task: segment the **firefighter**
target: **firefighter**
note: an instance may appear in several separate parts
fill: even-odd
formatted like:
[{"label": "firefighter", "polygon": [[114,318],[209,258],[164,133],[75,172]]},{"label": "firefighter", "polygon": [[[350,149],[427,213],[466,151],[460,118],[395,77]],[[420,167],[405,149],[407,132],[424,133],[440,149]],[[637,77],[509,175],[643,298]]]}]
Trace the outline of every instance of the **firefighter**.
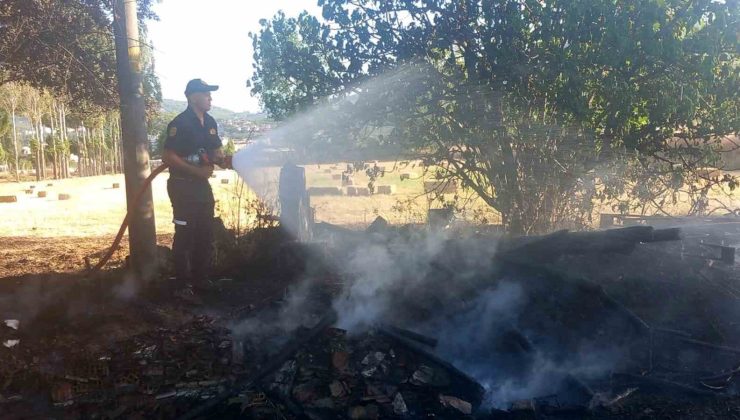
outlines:
[{"label": "firefighter", "polygon": [[210,85],[199,79],[193,79],[187,85],[185,91],[188,103],[187,109],[172,120],[167,127],[167,137],[164,145],[163,160],[169,167],[170,176],[167,185],[168,194],[173,208],[173,221],[175,228],[173,249],[176,282],[189,290],[206,286],[209,281],[213,242],[213,224],[215,200],[209,181],[213,173],[215,165],[225,168],[231,168],[231,158],[224,155],[216,121],[207,113],[211,108],[211,92],[216,91],[218,86]]}]

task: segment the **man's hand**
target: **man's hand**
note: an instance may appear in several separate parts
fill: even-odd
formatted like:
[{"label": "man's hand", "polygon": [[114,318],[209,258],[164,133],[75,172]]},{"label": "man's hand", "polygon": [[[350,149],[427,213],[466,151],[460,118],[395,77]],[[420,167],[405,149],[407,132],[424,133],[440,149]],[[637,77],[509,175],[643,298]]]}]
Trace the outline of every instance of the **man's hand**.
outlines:
[{"label": "man's hand", "polygon": [[195,175],[201,178],[208,179],[210,178],[213,173],[214,169],[214,165],[206,164],[208,165],[196,166],[192,166]]}]

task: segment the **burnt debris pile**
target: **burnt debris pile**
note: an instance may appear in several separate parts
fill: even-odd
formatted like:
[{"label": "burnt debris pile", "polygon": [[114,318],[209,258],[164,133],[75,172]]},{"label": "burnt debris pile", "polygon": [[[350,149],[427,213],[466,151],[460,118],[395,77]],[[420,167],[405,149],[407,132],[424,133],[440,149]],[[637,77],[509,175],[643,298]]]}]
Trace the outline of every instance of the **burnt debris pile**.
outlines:
[{"label": "burnt debris pile", "polygon": [[[23,324],[11,319],[1,326],[0,415],[48,410],[88,417],[112,418],[137,414],[192,418],[355,418],[476,418],[593,417],[632,418],[658,412],[697,416],[738,411],[740,362],[739,287],[734,262],[727,251],[735,242],[727,230],[701,224],[685,229],[638,226],[588,233],[559,232],[544,236],[510,240],[489,232],[450,229],[433,231],[415,226],[393,227],[379,221],[364,233],[327,225],[319,226],[310,245],[290,244],[292,258],[322,258],[321,270],[298,270],[292,286],[276,300],[249,310],[209,309],[213,316],[194,316],[174,327],[151,329],[97,346],[76,346],[73,341],[44,343],[24,338]],[[249,287],[250,282],[234,278],[230,287]],[[317,262],[294,262],[290,265],[309,267]]]}]

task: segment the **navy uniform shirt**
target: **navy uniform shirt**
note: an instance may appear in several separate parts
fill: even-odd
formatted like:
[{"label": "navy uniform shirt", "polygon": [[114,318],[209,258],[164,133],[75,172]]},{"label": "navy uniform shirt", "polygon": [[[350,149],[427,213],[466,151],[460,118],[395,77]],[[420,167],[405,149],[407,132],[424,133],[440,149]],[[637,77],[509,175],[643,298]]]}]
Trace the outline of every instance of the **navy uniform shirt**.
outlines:
[{"label": "navy uniform shirt", "polygon": [[[197,164],[199,154],[210,153],[222,147],[222,143],[218,133],[218,128],[215,119],[208,114],[204,113],[204,121],[202,125],[194,111],[189,107],[169,123],[167,130],[167,137],[164,145],[165,149],[172,150],[179,156],[193,164]],[[176,168],[170,168],[170,180],[181,181],[176,184],[188,184],[181,187],[188,190],[183,198],[195,201],[212,201],[213,197],[210,185],[207,179],[198,178]]]}]

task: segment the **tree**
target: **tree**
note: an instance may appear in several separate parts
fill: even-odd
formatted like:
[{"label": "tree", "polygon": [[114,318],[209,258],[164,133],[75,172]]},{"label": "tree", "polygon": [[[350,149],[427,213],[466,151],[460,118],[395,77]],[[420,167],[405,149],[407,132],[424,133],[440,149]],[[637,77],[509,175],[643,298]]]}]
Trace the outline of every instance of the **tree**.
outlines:
[{"label": "tree", "polygon": [[[441,0],[322,0],[324,25],[304,13],[295,20],[278,14],[253,36],[256,68],[251,84],[269,114],[282,119],[318,102],[317,98],[335,98],[330,121],[293,136],[304,141],[334,143],[343,141],[390,146],[411,152],[434,166],[438,179],[458,181],[502,214],[503,222],[512,233],[544,232],[557,226],[583,225],[590,217],[595,201],[609,201],[626,196],[659,202],[686,185],[697,197],[707,193],[706,185],[722,182],[735,186],[733,178],[712,179],[696,188],[697,168],[716,162],[716,144],[719,137],[739,132],[737,91],[740,86],[737,27],[740,12],[735,1],[558,0],[543,2],[524,0],[468,0],[453,2]],[[388,127],[384,134],[369,134]]]},{"label": "tree", "polygon": [[22,88],[16,83],[8,83],[0,87],[0,104],[10,113],[10,117],[12,133],[12,147],[8,147],[8,150],[12,150],[14,165],[13,164],[16,182],[20,182],[19,165],[19,152],[17,134],[16,117],[22,98]]},{"label": "tree", "polygon": [[[116,106],[115,61],[111,21],[112,15],[112,2],[108,0],[75,0],[67,1],[45,0],[4,0],[0,5],[0,85],[12,81],[26,82],[37,88],[48,89],[58,93],[68,94],[73,102],[85,100],[109,107]],[[155,18],[150,8],[151,0],[140,1],[140,19]]]}]

